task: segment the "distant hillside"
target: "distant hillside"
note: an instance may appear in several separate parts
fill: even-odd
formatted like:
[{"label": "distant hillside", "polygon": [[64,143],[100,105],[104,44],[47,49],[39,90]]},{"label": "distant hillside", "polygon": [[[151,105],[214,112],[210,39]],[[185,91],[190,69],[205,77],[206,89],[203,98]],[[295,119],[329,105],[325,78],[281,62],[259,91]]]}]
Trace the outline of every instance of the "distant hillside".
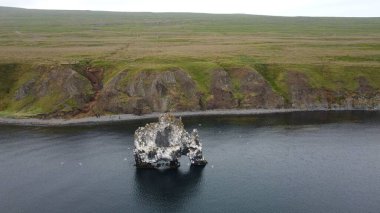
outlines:
[{"label": "distant hillside", "polygon": [[154,111],[173,111],[227,108],[375,108],[380,106],[380,18],[335,18],[283,17],[244,15],[222,15],[187,13],[138,13],[78,11],[34,10],[0,7],[0,116],[84,116],[109,113],[148,113]]}]

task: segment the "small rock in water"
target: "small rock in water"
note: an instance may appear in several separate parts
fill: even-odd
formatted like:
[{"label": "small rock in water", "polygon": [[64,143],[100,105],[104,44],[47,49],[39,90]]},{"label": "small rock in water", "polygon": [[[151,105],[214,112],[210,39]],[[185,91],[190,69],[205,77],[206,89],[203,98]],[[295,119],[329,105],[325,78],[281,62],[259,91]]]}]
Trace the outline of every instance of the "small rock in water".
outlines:
[{"label": "small rock in water", "polygon": [[82,166],[82,163],[80,162],[77,164],[80,166]]},{"label": "small rock in water", "polygon": [[127,161],[127,158],[124,158],[124,161]]},{"label": "small rock in water", "polygon": [[135,144],[134,153],[136,168],[176,168],[180,166],[178,159],[183,155],[187,155],[190,159],[191,165],[200,166],[204,166],[208,163],[203,157],[202,148],[202,144],[200,143],[198,133],[196,129],[190,134],[185,130],[182,121],[169,114],[164,114],[159,117],[159,122],[147,124],[145,127],[138,128],[135,133],[134,146]]}]

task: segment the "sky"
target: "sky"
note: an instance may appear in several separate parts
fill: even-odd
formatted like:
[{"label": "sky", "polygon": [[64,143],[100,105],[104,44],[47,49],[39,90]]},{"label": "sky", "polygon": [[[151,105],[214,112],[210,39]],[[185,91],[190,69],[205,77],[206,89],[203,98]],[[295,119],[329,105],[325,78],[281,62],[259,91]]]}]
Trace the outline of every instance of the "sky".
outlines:
[{"label": "sky", "polygon": [[262,15],[289,16],[333,16],[356,17],[380,17],[380,0],[0,0],[0,6],[6,6],[27,8],[40,9],[58,9],[81,10],[125,11],[136,12],[189,12],[212,13],[238,13]]}]

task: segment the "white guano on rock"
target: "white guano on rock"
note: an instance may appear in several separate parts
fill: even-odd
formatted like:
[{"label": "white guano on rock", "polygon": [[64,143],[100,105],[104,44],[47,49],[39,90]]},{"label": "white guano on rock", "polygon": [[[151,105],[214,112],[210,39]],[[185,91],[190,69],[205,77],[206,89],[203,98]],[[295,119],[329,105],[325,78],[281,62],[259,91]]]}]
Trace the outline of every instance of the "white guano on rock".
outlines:
[{"label": "white guano on rock", "polygon": [[182,155],[187,155],[189,158],[192,166],[203,166],[207,164],[207,161],[203,158],[202,145],[200,142],[198,133],[196,129],[190,134],[185,130],[181,118],[176,118],[170,114],[164,114],[159,117],[159,122],[147,124],[145,127],[141,127],[136,130],[134,138],[134,155],[137,168],[158,168],[162,169],[171,168],[177,168],[181,165],[178,160]]}]

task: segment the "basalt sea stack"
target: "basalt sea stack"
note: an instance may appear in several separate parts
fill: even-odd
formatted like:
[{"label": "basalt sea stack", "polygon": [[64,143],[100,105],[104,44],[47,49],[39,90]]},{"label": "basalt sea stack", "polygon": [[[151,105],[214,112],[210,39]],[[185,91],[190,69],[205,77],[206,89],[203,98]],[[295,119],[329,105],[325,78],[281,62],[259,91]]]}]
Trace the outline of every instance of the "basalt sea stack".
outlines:
[{"label": "basalt sea stack", "polygon": [[180,166],[178,159],[183,155],[187,155],[189,157],[192,166],[203,166],[207,164],[207,161],[203,158],[202,149],[202,144],[200,143],[198,133],[195,128],[190,135],[184,128],[184,126],[180,118],[176,118],[172,115],[168,114],[164,114],[159,117],[159,122],[147,124],[145,127],[141,127],[136,130],[134,138],[134,143],[135,147],[134,152],[135,160],[137,168],[176,168]]}]

